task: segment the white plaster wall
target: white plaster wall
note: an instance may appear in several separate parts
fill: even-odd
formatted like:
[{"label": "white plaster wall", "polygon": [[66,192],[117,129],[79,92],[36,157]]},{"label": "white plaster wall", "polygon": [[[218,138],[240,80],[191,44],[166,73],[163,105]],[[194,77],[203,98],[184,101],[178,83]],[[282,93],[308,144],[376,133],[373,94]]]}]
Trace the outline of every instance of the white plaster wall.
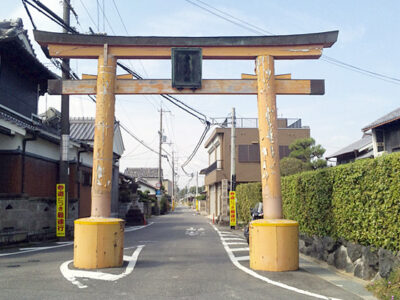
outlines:
[{"label": "white plaster wall", "polygon": [[27,142],[26,145],[26,152],[42,156],[48,158],[56,160],[60,160],[60,156],[59,145],[50,142],[39,138],[36,140]]},{"label": "white plaster wall", "polygon": [[14,136],[9,136],[1,134],[0,135],[0,150],[17,150],[19,147],[22,151],[22,144],[23,136],[17,134]]}]

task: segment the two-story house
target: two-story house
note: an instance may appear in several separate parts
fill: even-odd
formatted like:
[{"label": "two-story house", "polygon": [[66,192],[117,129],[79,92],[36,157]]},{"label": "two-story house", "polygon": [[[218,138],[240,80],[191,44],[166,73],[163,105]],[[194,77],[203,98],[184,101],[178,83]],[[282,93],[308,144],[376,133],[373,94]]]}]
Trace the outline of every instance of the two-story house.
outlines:
[{"label": "two-story house", "polygon": [[363,135],[361,139],[343,148],[328,156],[327,159],[336,159],[336,164],[338,165],[355,161],[356,160],[366,158],[374,158],[386,153],[391,153],[400,151],[400,108],[399,108],[379,118],[362,129]]},{"label": "two-story house", "polygon": [[[207,149],[209,160],[209,166],[201,171],[201,174],[205,175],[205,183],[207,194],[206,211],[210,218],[220,219],[228,216],[228,188],[231,176],[230,172],[231,168],[231,128],[216,128],[206,142],[204,147]],[[236,121],[236,145],[235,149],[236,157],[236,184],[261,181],[259,142],[258,124],[257,119],[244,119],[238,118]],[[301,125],[301,119],[292,119],[280,118],[278,121],[278,133],[279,151],[280,159],[289,155],[289,145],[294,141],[298,139],[310,137],[310,128]]]}]

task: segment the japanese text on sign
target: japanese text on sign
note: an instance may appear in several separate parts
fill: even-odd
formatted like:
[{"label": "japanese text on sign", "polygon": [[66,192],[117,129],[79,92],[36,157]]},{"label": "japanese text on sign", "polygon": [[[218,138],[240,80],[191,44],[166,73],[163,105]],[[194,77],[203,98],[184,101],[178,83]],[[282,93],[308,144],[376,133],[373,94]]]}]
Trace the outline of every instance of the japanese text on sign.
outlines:
[{"label": "japanese text on sign", "polygon": [[56,236],[59,237],[65,237],[65,184],[57,184],[56,187]]},{"label": "japanese text on sign", "polygon": [[230,226],[236,226],[236,192],[234,191],[230,191],[229,194],[230,219]]}]

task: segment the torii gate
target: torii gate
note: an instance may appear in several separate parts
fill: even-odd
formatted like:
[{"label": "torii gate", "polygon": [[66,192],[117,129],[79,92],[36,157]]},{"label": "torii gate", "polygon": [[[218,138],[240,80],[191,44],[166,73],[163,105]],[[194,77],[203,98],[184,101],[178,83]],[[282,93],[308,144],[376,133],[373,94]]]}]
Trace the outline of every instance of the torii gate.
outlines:
[{"label": "torii gate", "polygon": [[[282,207],[277,126],[276,95],[324,95],[324,80],[292,80],[290,75],[275,75],[274,61],[286,59],[318,59],[322,54],[323,48],[331,47],[337,41],[338,31],[308,34],[277,36],[203,37],[129,37],[69,34],[34,31],[35,40],[48,52],[48,56],[58,58],[81,58],[98,59],[98,71],[97,78],[78,80],[50,80],[48,92],[52,94],[86,95],[91,94],[97,95],[92,181],[92,206],[90,218],[79,219],[75,221],[74,255],[74,267],[89,269],[122,266],[124,220],[110,218],[111,196],[112,156],[114,124],[115,94],[257,94],[258,108],[260,156],[262,181],[262,191],[264,210],[264,219],[252,222],[250,229],[250,268],[269,271],[298,270],[298,222],[282,219]],[[116,60],[121,59],[170,59],[173,51],[178,48],[189,50],[201,48],[202,59],[236,60],[256,60],[256,75],[243,74],[240,80],[200,80],[200,85],[192,89],[172,87],[172,80],[129,80],[116,76]]]}]

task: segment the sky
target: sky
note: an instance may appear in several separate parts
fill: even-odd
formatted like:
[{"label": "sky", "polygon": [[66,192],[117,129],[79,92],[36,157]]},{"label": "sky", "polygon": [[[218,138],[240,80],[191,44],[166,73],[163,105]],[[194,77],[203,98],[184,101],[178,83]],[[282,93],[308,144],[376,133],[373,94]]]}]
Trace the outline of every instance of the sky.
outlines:
[{"label": "sky", "polygon": [[[400,106],[400,47],[398,15],[400,11],[400,2],[396,0],[379,1],[365,0],[341,0],[331,1],[309,0],[246,0],[168,0],[71,0],[72,5],[78,16],[78,20],[71,14],[71,23],[80,33],[89,33],[89,26],[96,32],[105,32],[109,35],[154,36],[233,36],[298,34],[339,30],[338,41],[330,48],[324,49],[323,58],[318,60],[275,61],[276,74],[292,73],[292,79],[325,79],[325,96],[277,96],[278,117],[301,118],[303,125],[311,127],[311,136],[326,149],[325,157],[361,138],[363,127]],[[193,150],[205,127],[201,122],[158,96],[116,96],[116,118],[126,127],[151,148],[158,149],[159,109],[170,111],[163,114],[163,129],[168,142],[162,146],[169,153],[177,153],[178,186],[195,185],[195,179],[185,174],[180,167]],[[239,118],[257,118],[256,96],[196,96],[178,96],[182,101],[210,117],[227,117],[234,106]],[[120,161],[120,172],[129,167],[158,167],[158,155],[149,151],[123,131],[125,151]],[[254,73],[254,61],[217,61],[203,60],[203,79],[229,78],[238,79],[242,73]],[[169,60],[132,60],[123,62],[145,78],[171,78],[171,65]],[[21,1],[3,1],[0,19],[22,18],[40,60],[47,66],[56,72],[37,46],[31,33],[32,26]],[[86,96],[73,96],[70,101],[70,115],[76,117],[95,117],[95,104]],[[203,143],[197,154],[184,170],[188,173],[195,173],[208,166],[208,157]],[[83,73],[97,74],[97,62],[93,60],[71,60],[71,67],[79,76]],[[31,9],[34,22],[39,30],[61,32],[61,28],[44,16]],[[60,96],[42,96],[39,102],[39,114],[51,106],[60,109]],[[382,80],[371,74],[365,75],[351,67],[329,63],[331,58],[352,66],[394,78],[394,80]],[[62,1],[54,0],[41,1],[62,18]],[[164,177],[171,179],[172,170],[168,162],[163,160]],[[199,184],[203,184],[203,176],[199,176]],[[118,74],[125,73],[119,69]]]}]

